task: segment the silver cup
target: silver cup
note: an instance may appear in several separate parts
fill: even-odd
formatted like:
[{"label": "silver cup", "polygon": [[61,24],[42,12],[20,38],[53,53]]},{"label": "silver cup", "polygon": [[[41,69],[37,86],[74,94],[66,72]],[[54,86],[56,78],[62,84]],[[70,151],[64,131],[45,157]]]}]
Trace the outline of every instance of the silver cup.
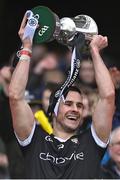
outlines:
[{"label": "silver cup", "polygon": [[65,18],[60,19],[60,31],[58,36],[56,37],[57,41],[59,41],[61,43],[69,45],[69,43],[73,40],[74,36],[78,33],[83,33],[85,35],[85,39],[90,41],[92,39],[93,35],[99,34],[98,33],[98,27],[95,21],[90,16],[86,15],[78,15],[73,18],[63,17]]},{"label": "silver cup", "polygon": [[91,40],[91,39],[93,35],[97,35],[98,33],[98,27],[94,19],[87,15],[78,15],[74,17],[73,20],[74,21],[76,26],[76,30],[77,32],[81,32],[85,34],[86,41],[87,40]]},{"label": "silver cup", "polygon": [[58,42],[59,41],[60,43],[67,44],[68,46],[69,42],[71,42],[76,34],[76,27],[75,23],[72,19],[68,17],[63,17],[65,18],[60,19],[60,31],[58,37],[56,38]]}]

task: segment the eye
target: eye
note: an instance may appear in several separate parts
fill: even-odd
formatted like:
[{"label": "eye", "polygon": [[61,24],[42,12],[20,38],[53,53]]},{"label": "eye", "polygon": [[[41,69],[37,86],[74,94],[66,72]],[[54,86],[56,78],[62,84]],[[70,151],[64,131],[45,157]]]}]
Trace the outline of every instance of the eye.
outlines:
[{"label": "eye", "polygon": [[82,108],[83,110],[83,104],[81,103],[77,103],[77,108],[81,109]]},{"label": "eye", "polygon": [[70,106],[72,105],[72,102],[70,101],[65,101],[65,105]]}]

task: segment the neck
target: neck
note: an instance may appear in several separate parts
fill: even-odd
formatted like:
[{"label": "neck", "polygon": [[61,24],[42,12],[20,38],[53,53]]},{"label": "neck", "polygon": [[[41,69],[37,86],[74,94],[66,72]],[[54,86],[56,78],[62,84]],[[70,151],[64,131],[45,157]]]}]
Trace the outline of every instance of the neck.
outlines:
[{"label": "neck", "polygon": [[65,140],[69,139],[71,137],[76,134],[76,131],[69,132],[64,129],[66,128],[64,128],[59,124],[56,123],[56,121],[53,121],[53,134],[57,137],[61,138]]}]

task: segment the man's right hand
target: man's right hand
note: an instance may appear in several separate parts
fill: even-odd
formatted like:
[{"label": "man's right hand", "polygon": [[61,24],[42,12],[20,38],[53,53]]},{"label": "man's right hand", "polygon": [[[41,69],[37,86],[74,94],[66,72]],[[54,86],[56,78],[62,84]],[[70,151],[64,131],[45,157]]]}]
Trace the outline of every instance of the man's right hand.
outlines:
[{"label": "man's right hand", "polygon": [[27,18],[26,13],[24,16],[21,24],[20,27],[18,34],[22,42],[23,46],[23,48],[33,49],[32,48],[32,43],[29,37],[26,37],[24,40],[23,37],[24,33],[26,24],[27,22]]}]

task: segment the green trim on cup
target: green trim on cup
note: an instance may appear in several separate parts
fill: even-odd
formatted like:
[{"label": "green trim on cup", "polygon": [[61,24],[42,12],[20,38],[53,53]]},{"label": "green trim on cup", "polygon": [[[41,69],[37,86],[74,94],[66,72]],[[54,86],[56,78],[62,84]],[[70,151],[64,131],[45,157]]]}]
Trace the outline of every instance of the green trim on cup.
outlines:
[{"label": "green trim on cup", "polygon": [[34,16],[38,17],[38,20],[39,26],[36,30],[33,40],[34,41],[32,42],[37,44],[46,42],[50,41],[53,36],[56,26],[56,20],[54,16],[54,14],[48,7],[42,6],[38,6],[30,10],[33,12]]}]

